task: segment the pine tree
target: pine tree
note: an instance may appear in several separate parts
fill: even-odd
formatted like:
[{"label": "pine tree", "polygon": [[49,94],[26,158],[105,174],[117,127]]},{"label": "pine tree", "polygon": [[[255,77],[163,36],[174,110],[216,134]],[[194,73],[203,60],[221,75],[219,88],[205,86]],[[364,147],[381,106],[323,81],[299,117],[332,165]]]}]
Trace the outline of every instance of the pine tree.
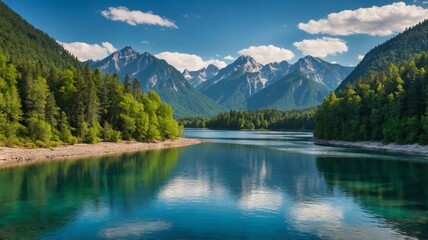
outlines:
[{"label": "pine tree", "polygon": [[134,78],[132,84],[132,92],[135,99],[140,99],[141,91],[141,86],[140,81],[136,78]]},{"label": "pine tree", "polygon": [[126,74],[125,77],[124,81],[123,90],[124,94],[131,93],[131,86],[130,79],[128,74]]}]

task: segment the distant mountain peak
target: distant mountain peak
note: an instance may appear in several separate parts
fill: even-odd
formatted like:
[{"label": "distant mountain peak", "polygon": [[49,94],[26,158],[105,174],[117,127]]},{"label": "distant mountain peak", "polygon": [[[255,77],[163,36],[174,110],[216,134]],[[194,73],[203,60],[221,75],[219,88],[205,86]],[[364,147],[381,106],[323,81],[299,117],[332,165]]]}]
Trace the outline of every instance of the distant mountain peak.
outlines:
[{"label": "distant mountain peak", "polygon": [[148,52],[144,52],[142,55],[142,56],[149,57],[156,57],[153,55]]},{"label": "distant mountain peak", "polygon": [[252,57],[248,55],[241,55],[241,56],[237,58],[234,62],[235,63],[247,63],[245,62],[257,63],[255,59]]},{"label": "distant mountain peak", "polygon": [[314,62],[324,62],[328,63],[327,62],[317,57],[311,56],[312,55],[308,55],[298,60],[298,62],[311,62],[309,63]]},{"label": "distant mountain peak", "polygon": [[209,64],[206,68],[207,71],[217,71],[220,69],[218,67],[212,64]]},{"label": "distant mountain peak", "polygon": [[138,55],[139,53],[131,47],[129,46],[127,46],[117,52],[120,54],[121,55]]},{"label": "distant mountain peak", "polygon": [[250,56],[244,55],[242,55],[233,62],[233,63],[226,67],[227,69],[229,66],[234,69],[230,69],[230,70],[234,71],[251,72],[256,72],[260,71],[263,66],[262,64],[258,63],[255,59]]},{"label": "distant mountain peak", "polygon": [[198,88],[201,84],[217,75],[219,71],[219,68],[212,64],[208,65],[208,66],[196,71],[190,71],[186,69],[182,72],[182,73],[184,77],[193,87]]},{"label": "distant mountain peak", "polygon": [[319,59],[319,58],[309,55],[307,55],[302,58],[304,59],[313,60],[318,59]]},{"label": "distant mountain peak", "polygon": [[133,50],[133,48],[132,47],[128,45],[129,46],[126,46],[122,49],[119,51],[124,51]]},{"label": "distant mountain peak", "polygon": [[333,64],[329,62],[323,60],[317,57],[307,55],[299,60],[291,66],[291,72],[298,71],[302,73],[307,78],[312,80],[323,84],[329,88],[330,90],[334,90],[341,82],[352,70],[353,68],[349,67],[345,67],[338,64]]}]

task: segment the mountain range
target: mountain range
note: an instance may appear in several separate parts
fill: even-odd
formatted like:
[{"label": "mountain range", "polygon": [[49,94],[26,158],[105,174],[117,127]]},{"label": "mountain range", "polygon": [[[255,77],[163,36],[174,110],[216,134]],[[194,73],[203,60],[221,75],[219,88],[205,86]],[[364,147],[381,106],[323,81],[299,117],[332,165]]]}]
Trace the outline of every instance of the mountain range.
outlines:
[{"label": "mountain range", "polygon": [[271,108],[283,110],[311,107],[321,103],[323,99],[329,92],[334,90],[347,75],[351,72],[353,68],[329,63],[318,58],[307,56],[292,64],[285,61],[263,65],[250,56],[241,56],[223,69],[218,69],[215,65],[210,65],[197,71],[191,71],[185,70],[181,73],[165,61],[161,60],[146,52],[141,54],[128,46],[99,61],[86,61],[93,68],[98,68],[103,72],[113,74],[117,72],[122,80],[127,74],[132,78],[136,78],[140,81],[143,91],[154,90],[167,102],[173,107],[177,117],[208,116],[227,110],[240,110],[266,108]]},{"label": "mountain range", "polygon": [[187,69],[183,71],[183,74],[185,78],[190,84],[196,88],[200,88],[198,87],[207,80],[212,78],[218,74],[219,70],[219,68],[214,65],[210,64],[208,66],[196,71],[188,71]]},{"label": "mountain range", "polygon": [[[118,73],[122,80],[127,74],[132,78],[138,78],[144,91],[155,90],[167,102],[172,105],[176,117],[201,116],[207,116],[228,110],[271,108],[285,110],[309,107],[319,104],[328,92],[338,89],[343,89],[348,83],[353,84],[359,79],[364,77],[373,72],[385,71],[390,63],[397,65],[409,60],[416,54],[422,51],[428,51],[428,20],[408,29],[368,52],[355,69],[327,62],[315,57],[307,56],[292,64],[285,61],[262,65],[249,56],[241,56],[223,69],[219,69],[215,66],[211,65],[197,71],[188,71],[180,72],[165,61],[159,59],[147,52],[141,54],[130,47],[126,47],[99,61],[86,61],[93,68],[98,68],[103,72]],[[61,69],[69,67],[82,68],[81,63],[55,40],[45,33],[35,28],[1,1],[0,3],[0,48],[11,63],[28,63],[35,64],[39,62],[47,66],[54,66]]]},{"label": "mountain range", "polygon": [[241,56],[234,62],[219,71],[217,75],[201,83],[198,88],[202,93],[228,109],[237,110],[267,108],[286,110],[311,107],[321,103],[323,99],[330,91],[334,91],[341,82],[353,69],[352,67],[345,67],[337,64],[333,64],[311,56],[307,56],[298,60],[295,64],[290,64],[285,61],[263,65],[256,62],[251,56]]},{"label": "mountain range", "polygon": [[157,92],[162,99],[171,105],[174,110],[175,117],[208,116],[217,114],[225,110],[224,108],[199,92],[186,80],[182,74],[172,66],[168,64],[165,60],[161,60],[146,52],[141,54],[134,50],[128,46],[114,53],[102,60],[98,61],[86,61],[93,69],[98,68],[103,72],[113,74],[118,73],[120,78],[124,79],[127,74],[132,78],[137,78],[140,82],[141,86],[144,91],[153,90]]}]

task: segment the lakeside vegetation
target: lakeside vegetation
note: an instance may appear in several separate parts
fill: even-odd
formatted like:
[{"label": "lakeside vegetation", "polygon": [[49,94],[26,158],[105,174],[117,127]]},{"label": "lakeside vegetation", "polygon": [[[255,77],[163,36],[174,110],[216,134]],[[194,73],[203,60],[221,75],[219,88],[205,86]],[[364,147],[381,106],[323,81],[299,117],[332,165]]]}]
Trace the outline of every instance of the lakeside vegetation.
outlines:
[{"label": "lakeside vegetation", "polygon": [[236,111],[233,111],[222,113],[210,118],[185,118],[178,121],[185,127],[217,129],[240,130],[300,130],[305,131],[314,129],[314,121],[313,117],[315,113],[315,107],[310,109],[291,111],[267,110]]},{"label": "lakeside vegetation", "polygon": [[372,74],[365,78],[358,80],[354,86],[348,84],[346,89],[338,91],[338,94],[332,93],[328,96],[318,109],[315,116],[315,130],[314,134],[316,138],[329,140],[362,141],[381,141],[385,143],[394,142],[400,144],[409,144],[418,143],[424,145],[428,144],[428,76],[427,72],[428,66],[428,53],[422,52],[413,59],[398,67],[392,64],[385,73]]},{"label": "lakeside vegetation", "polygon": [[77,142],[94,143],[101,141],[114,141],[126,140],[149,141],[177,138],[181,133],[179,125],[172,117],[173,109],[166,103],[161,101],[160,97],[153,91],[146,93],[142,92],[138,79],[131,80],[127,75],[122,86],[118,75],[101,74],[98,70],[91,71],[88,65],[83,69],[71,67],[62,70],[45,64],[40,61],[15,64],[8,60],[0,51],[0,144],[10,146],[44,147],[62,144],[72,144]]}]

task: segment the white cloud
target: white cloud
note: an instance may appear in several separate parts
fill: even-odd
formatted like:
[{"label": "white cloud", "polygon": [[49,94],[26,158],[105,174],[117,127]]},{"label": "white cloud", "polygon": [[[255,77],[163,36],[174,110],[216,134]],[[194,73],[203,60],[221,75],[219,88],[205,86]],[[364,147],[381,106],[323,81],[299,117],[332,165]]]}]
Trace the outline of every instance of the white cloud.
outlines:
[{"label": "white cloud", "polygon": [[140,24],[153,25],[157,25],[165,27],[174,28],[178,28],[176,24],[172,21],[150,12],[144,12],[137,10],[130,10],[125,7],[120,6],[118,7],[110,7],[106,10],[101,11],[101,15],[113,21],[120,21],[125,22],[130,25],[135,26]]},{"label": "white cloud", "polygon": [[223,58],[226,60],[231,60],[232,61],[236,59],[232,56],[230,55],[229,55],[228,55]]},{"label": "white cloud", "polygon": [[212,64],[220,68],[224,68],[227,64],[223,61],[216,59],[212,59],[205,61],[199,56],[192,54],[173,52],[161,52],[161,53],[154,55],[158,58],[166,60],[166,61],[180,71],[182,71],[186,69],[190,71],[195,71],[203,68],[208,66],[208,65]]},{"label": "white cloud", "polygon": [[355,10],[346,10],[336,13],[331,13],[326,18],[318,20],[311,20],[307,23],[299,23],[298,28],[311,34],[320,34],[341,35],[364,34],[375,36],[386,36],[394,33],[401,32],[406,28],[414,25],[428,18],[428,10],[415,5],[407,5],[403,2],[399,2],[379,7],[375,6],[368,8],[362,8]]},{"label": "white cloud", "polygon": [[325,57],[328,55],[334,55],[338,53],[343,53],[349,51],[345,41],[341,39],[335,38],[324,37],[316,39],[309,40],[305,39],[305,40],[298,42],[294,42],[293,45],[301,51],[305,55],[310,55],[316,57]]},{"label": "white cloud", "polygon": [[357,58],[359,61],[363,60],[364,56],[365,55],[358,55]]},{"label": "white cloud", "polygon": [[262,64],[267,64],[273,62],[279,62],[292,59],[294,56],[293,52],[287,49],[281,48],[271,45],[263,45],[261,46],[252,46],[246,49],[243,49],[238,52],[241,55],[248,55],[252,57],[258,62]]},{"label": "white cloud", "polygon": [[144,44],[150,45],[150,42],[146,40],[144,40],[139,43]]},{"label": "white cloud", "polygon": [[65,43],[57,41],[60,44],[67,50],[72,54],[77,57],[80,61],[84,61],[92,59],[93,60],[100,60],[117,51],[117,50],[111,43],[107,42],[102,42],[101,45],[97,44],[90,44],[82,42],[77,42]]}]

